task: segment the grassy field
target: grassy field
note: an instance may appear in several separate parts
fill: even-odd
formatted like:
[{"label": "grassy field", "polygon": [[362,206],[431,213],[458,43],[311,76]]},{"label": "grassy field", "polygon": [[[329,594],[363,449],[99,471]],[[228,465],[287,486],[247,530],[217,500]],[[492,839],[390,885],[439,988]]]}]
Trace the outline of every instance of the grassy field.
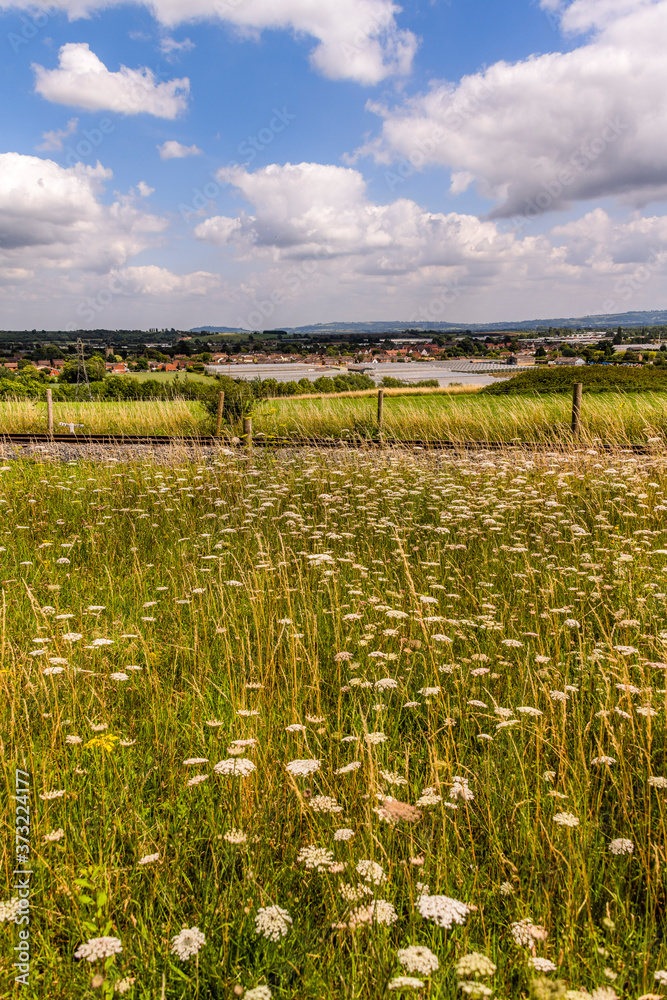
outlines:
[{"label": "grassy field", "polygon": [[[571,401],[563,394],[534,397],[481,395],[467,387],[456,387],[452,390],[386,390],[383,433],[387,440],[510,442],[523,441],[551,445],[570,444]],[[377,437],[377,392],[271,399],[259,402],[253,416],[254,435],[347,439]],[[84,425],[77,433],[103,433],[194,435],[212,433],[214,420],[200,403],[181,400],[151,400],[147,401],[55,403],[55,431],[64,432],[59,423],[72,421]],[[667,437],[667,393],[627,393],[586,394],[583,401],[581,444],[588,446],[598,444],[664,444]],[[46,403],[23,400],[0,402],[0,432],[46,431]],[[241,421],[224,428],[228,437],[242,433]]]},{"label": "grassy field", "polygon": [[[54,402],[54,433],[68,433],[69,429],[60,424],[72,422],[83,426],[76,428],[76,433],[82,435],[89,433],[195,435],[208,432],[210,420],[199,402],[185,400],[141,400],[137,401],[67,402]],[[0,433],[47,433],[47,403],[31,400],[0,401]]]},{"label": "grassy field", "polygon": [[[665,672],[667,632],[667,461],[656,458],[515,455],[458,459],[307,451],[296,454],[157,463],[6,461],[0,466],[2,611],[0,680],[3,787],[1,996],[74,1000],[120,995],[143,1000],[246,998],[372,1000],[408,990],[433,998],[478,997],[597,1000],[664,994],[667,980],[667,762]],[[14,873],[22,858],[30,868],[30,986],[13,987],[19,932]]]},{"label": "grassy field", "polygon": [[[558,443],[570,437],[571,400],[562,395],[535,397],[496,397],[465,393],[458,394],[433,393],[420,396],[406,395],[386,399],[384,409],[384,434],[389,439],[403,440],[498,441],[524,441]],[[253,423],[255,433],[280,436],[287,435],[342,438],[348,436],[372,437],[377,433],[376,408],[373,400],[342,396],[316,399],[269,399],[258,407]],[[584,396],[582,415],[582,440],[592,442],[596,440],[619,444],[624,441],[642,443],[653,437],[664,439],[667,428],[667,393],[612,394]]]}]

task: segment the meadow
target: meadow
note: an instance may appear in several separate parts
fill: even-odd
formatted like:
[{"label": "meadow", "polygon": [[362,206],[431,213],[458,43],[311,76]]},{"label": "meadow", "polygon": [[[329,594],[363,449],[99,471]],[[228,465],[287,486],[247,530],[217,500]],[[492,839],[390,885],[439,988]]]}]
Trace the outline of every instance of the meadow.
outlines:
[{"label": "meadow", "polygon": [[[667,983],[667,747],[665,730],[667,614],[667,460],[652,456],[512,452],[463,456],[350,451],[233,455],[223,449],[212,457],[97,463],[22,459],[0,463],[2,616],[0,668],[3,810],[0,994],[53,1000],[217,998],[374,1000],[388,996],[609,1000],[665,995]],[[13,986],[22,905],[11,888],[20,856],[30,861],[29,986]],[[29,827],[14,818],[16,768],[26,774]]]},{"label": "meadow", "polygon": [[[385,398],[383,432],[388,440],[452,441],[457,443],[521,441],[554,445],[570,440],[571,398],[562,394],[523,396],[489,396],[468,391],[414,394],[407,391]],[[373,399],[346,396],[266,400],[257,407],[253,422],[254,432],[276,437],[289,436],[309,438],[369,438],[377,435],[376,407]],[[651,438],[665,439],[667,428],[667,393],[609,393],[583,396],[581,441],[619,446],[624,442],[644,444]]]},{"label": "meadow", "polygon": [[[396,441],[511,443],[522,442],[551,446],[571,443],[571,401],[567,394],[493,396],[457,386],[447,390],[391,389],[385,391],[383,438]],[[378,436],[376,391],[259,400],[253,408],[253,430],[256,437],[277,438],[371,440]],[[82,425],[76,433],[157,434],[187,437],[212,434],[216,420],[200,401],[158,399],[136,401],[54,402],[55,431],[68,432],[58,424],[72,421]],[[667,439],[667,393],[648,392],[584,394],[580,441],[583,445],[664,444]],[[42,401],[26,400],[0,401],[0,433],[46,432],[46,405]],[[223,435],[228,438],[242,434],[242,420],[233,418],[223,426]]]}]

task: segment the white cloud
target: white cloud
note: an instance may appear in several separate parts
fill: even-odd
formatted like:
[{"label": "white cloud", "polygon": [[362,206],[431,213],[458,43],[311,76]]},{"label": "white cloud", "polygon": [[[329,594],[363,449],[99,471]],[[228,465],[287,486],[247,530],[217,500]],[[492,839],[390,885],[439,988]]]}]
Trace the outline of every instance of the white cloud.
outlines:
[{"label": "white cloud", "polygon": [[140,294],[160,297],[169,296],[205,296],[220,286],[220,275],[205,271],[200,271],[179,275],[164,268],[153,265],[127,267],[114,273],[124,289],[125,294],[132,295]]},{"label": "white cloud", "polygon": [[187,146],[175,140],[167,140],[161,145],[157,147],[161,159],[165,160],[177,158],[183,158],[197,155],[201,155],[203,151],[195,145]]},{"label": "white cloud", "polygon": [[559,14],[563,30],[567,32],[582,32],[597,28],[603,28],[615,21],[642,8],[655,4],[659,0],[567,0],[541,0],[541,5],[544,9]]},{"label": "white cloud", "polygon": [[37,151],[53,151],[62,150],[63,146],[63,140],[76,132],[78,125],[78,118],[73,118],[68,121],[65,129],[49,131],[42,133],[43,143],[36,147]]},{"label": "white cloud", "polygon": [[463,78],[458,85],[435,81],[428,92],[390,108],[376,103],[369,106],[383,118],[382,135],[358,151],[358,155],[369,153],[388,165],[397,164],[389,173],[399,185],[401,175],[435,163],[453,171],[453,191],[463,190],[473,176],[482,195],[498,202],[490,217],[532,214],[562,208],[576,201],[613,196],[638,206],[667,195],[667,0],[618,4],[578,0],[563,13],[563,24],[580,26],[601,21],[604,10],[610,20],[591,41],[570,52],[534,56],[517,63],[498,62],[485,71]]},{"label": "white cloud", "polygon": [[[0,266],[35,270],[41,267],[60,271],[75,269],[102,272],[125,263],[128,258],[154,243],[156,236],[166,228],[167,221],[140,209],[133,195],[120,196],[110,205],[102,204],[101,197],[104,182],[111,178],[111,172],[101,166],[62,168],[51,160],[9,152],[0,155]],[[144,185],[139,194],[151,191]]]},{"label": "white cloud", "polygon": [[[222,20],[247,36],[256,35],[264,30],[291,30],[295,35],[312,37],[317,43],[310,55],[311,64],[321,73],[333,79],[349,79],[364,84],[376,84],[391,75],[409,73],[418,42],[412,32],[399,28],[395,18],[401,8],[392,0],[149,0],[145,4],[161,24],[170,28],[182,23],[203,20]],[[59,8],[67,12],[71,18],[83,17],[114,4],[120,5],[123,0],[59,0]],[[32,10],[32,0],[0,0],[0,8],[19,7]]]},{"label": "white cloud", "polygon": [[[344,316],[380,317],[390,315],[413,322],[457,321],[601,312],[612,296],[620,309],[626,300],[623,295],[642,267],[654,276],[667,262],[667,217],[616,222],[601,210],[542,236],[503,231],[496,223],[460,213],[428,213],[406,198],[381,206],[368,199],[365,181],[357,170],[322,164],[274,165],[251,173],[241,169],[219,171],[220,180],[229,180],[252,205],[252,214],[212,217],[195,226],[195,237],[255,263],[255,270],[238,292],[242,307],[230,318],[239,325],[254,328],[295,320],[294,311],[316,302],[315,317],[340,315],[340,301],[345,301]],[[661,290],[655,283],[649,286],[653,305]],[[640,298],[631,307],[642,308]]]},{"label": "white cloud", "polygon": [[147,113],[159,117],[173,119],[186,110],[190,81],[186,78],[157,83],[152,71],[148,68],[130,69],[121,65],[119,72],[111,72],[90,49],[88,43],[67,43],[60,48],[58,68],[50,70],[33,63],[35,75],[35,91],[48,101],[93,111],[107,110],[127,114]]}]

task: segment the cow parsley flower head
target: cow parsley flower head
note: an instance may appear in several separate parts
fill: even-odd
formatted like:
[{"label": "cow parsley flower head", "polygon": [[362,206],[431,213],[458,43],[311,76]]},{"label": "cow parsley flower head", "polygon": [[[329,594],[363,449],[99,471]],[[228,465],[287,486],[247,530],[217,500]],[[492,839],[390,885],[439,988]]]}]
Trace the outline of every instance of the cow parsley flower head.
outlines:
[{"label": "cow parsley flower head", "polygon": [[427,975],[438,970],[439,966],[439,961],[437,956],[428,948],[424,946],[413,945],[404,949],[400,949],[397,953],[397,957],[400,964],[410,972],[416,972],[423,975]]},{"label": "cow parsley flower head", "polygon": [[85,959],[92,963],[99,960],[105,959],[122,952],[122,943],[118,938],[109,936],[94,938],[90,939],[85,943],[80,945],[78,949],[74,952],[74,957],[78,959]]},{"label": "cow parsley flower head", "polygon": [[255,923],[256,933],[261,935],[267,939],[276,942],[282,937],[286,936],[293,921],[287,910],[275,905],[268,907],[263,907],[259,909],[255,918]]},{"label": "cow parsley flower head", "polygon": [[372,860],[360,860],[356,866],[356,871],[364,880],[373,884],[378,885],[386,881],[386,875],[382,867]]},{"label": "cow parsley flower head", "polygon": [[365,735],[365,741],[370,745],[378,745],[386,741],[387,739],[386,735],[381,732],[373,732]]},{"label": "cow parsley flower head", "polygon": [[241,844],[247,842],[247,835],[241,830],[234,828],[230,828],[223,836],[224,840],[231,844]]},{"label": "cow parsley flower head", "polygon": [[321,760],[317,759],[300,759],[289,762],[285,765],[286,769],[291,775],[304,777],[314,773],[320,769],[321,765]]},{"label": "cow parsley flower head", "polygon": [[424,987],[424,982],[414,977],[404,976],[398,976],[391,979],[388,984],[387,988],[392,991],[404,989],[420,989]]},{"label": "cow parsley flower head", "polygon": [[534,941],[539,940],[546,940],[547,936],[546,930],[542,927],[538,925],[534,925],[530,918],[525,918],[520,921],[511,924],[510,929],[515,942],[519,946],[528,947],[533,945]]},{"label": "cow parsley flower head", "polygon": [[660,985],[667,986],[667,970],[657,970],[654,974],[654,980],[660,984]]},{"label": "cow parsley flower head", "polygon": [[667,788],[667,778],[660,776],[652,776],[648,778],[648,783],[651,787],[663,789]]},{"label": "cow parsley flower head", "polygon": [[533,967],[537,972],[546,973],[556,971],[557,967],[553,961],[543,957],[533,956],[530,960]]},{"label": "cow parsley flower head", "polygon": [[319,795],[311,798],[309,803],[314,812],[336,813],[342,812],[342,807],[338,805],[335,798],[328,796]]},{"label": "cow parsley flower head", "polygon": [[7,921],[8,922],[14,922],[20,910],[20,901],[18,897],[15,897],[0,903],[0,923]]},{"label": "cow parsley flower head", "polygon": [[449,798],[453,800],[474,801],[474,794],[468,785],[468,779],[464,777],[454,776],[452,786],[449,793]]},{"label": "cow parsley flower head", "polygon": [[354,835],[354,830],[347,828],[340,828],[335,831],[334,836],[334,841],[349,841]]},{"label": "cow parsley flower head", "polygon": [[465,903],[443,895],[422,895],[417,902],[418,909],[422,917],[432,920],[439,926],[449,930],[454,923],[462,925],[471,909]]},{"label": "cow parsley flower head", "polygon": [[463,980],[458,982],[458,987],[462,992],[476,1000],[482,1000],[482,998],[491,997],[494,991],[484,984],[476,980]]},{"label": "cow parsley flower head", "polygon": [[461,957],[457,962],[455,966],[455,970],[458,976],[465,977],[472,977],[476,976],[487,977],[493,976],[496,970],[496,965],[484,954],[477,952],[472,952]]},{"label": "cow parsley flower head", "polygon": [[579,825],[579,819],[571,813],[565,812],[557,813],[553,816],[553,821],[559,825],[570,827],[575,827]]},{"label": "cow parsley flower head", "polygon": [[235,759],[231,758],[220,761],[215,765],[213,770],[219,774],[236,776],[237,775],[244,777],[250,774],[256,770],[256,765],[248,759],[244,758]]},{"label": "cow parsley flower head", "polygon": [[632,854],[635,846],[631,840],[623,838],[616,838],[609,843],[609,852],[617,856],[621,855]]},{"label": "cow parsley flower head", "polygon": [[246,991],[243,996],[245,1000],[271,1000],[272,994],[270,988],[267,986],[259,986]]},{"label": "cow parsley flower head", "polygon": [[179,934],[172,938],[171,953],[176,955],[182,962],[197,954],[206,941],[205,937],[199,930],[197,926],[190,928],[184,927]]},{"label": "cow parsley flower head", "polygon": [[393,905],[386,900],[378,899],[366,906],[357,908],[350,916],[349,923],[352,928],[359,924],[368,923],[376,923],[389,926],[398,920],[398,916]]},{"label": "cow parsley flower head", "polygon": [[296,860],[303,862],[308,869],[314,869],[319,871],[328,869],[333,863],[333,852],[327,849],[318,847],[314,845],[308,845],[300,850]]}]

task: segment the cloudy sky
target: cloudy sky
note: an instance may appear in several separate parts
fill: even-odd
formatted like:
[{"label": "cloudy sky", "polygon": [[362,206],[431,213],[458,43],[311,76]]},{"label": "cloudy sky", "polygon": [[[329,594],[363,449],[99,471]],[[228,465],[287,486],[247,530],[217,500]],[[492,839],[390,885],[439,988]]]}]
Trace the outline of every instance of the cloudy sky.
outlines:
[{"label": "cloudy sky", "polygon": [[0,327],[15,329],[228,326],[258,329],[333,321],[374,320],[478,322],[667,308],[667,0],[410,0],[402,6],[389,0],[165,0],[117,3],[113,0],[56,0],[46,8],[27,0],[0,0],[3,57],[0,61]]}]

